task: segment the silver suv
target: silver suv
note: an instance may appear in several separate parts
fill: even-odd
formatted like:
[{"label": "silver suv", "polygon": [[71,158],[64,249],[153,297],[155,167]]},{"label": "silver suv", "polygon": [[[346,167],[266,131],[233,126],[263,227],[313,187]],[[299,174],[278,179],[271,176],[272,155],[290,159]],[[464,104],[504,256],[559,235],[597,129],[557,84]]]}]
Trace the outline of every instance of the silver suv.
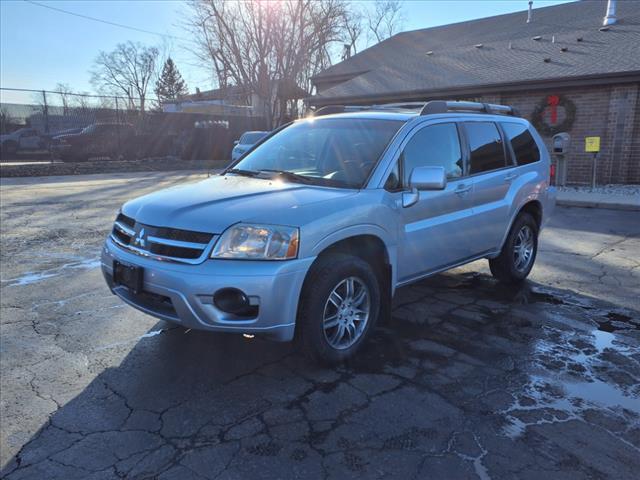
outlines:
[{"label": "silver suv", "polygon": [[372,108],[352,107],[325,107],[309,118],[298,120],[270,134],[220,174],[201,182],[167,189],[129,201],[122,207],[102,252],[102,269],[112,292],[137,309],[188,328],[262,336],[281,341],[297,340],[305,352],[322,361],[334,364],[355,355],[382,316],[388,316],[394,291],[399,287],[462,264],[487,257],[493,275],[501,282],[519,282],[527,277],[535,261],[539,233],[555,207],[555,188],[551,186],[550,157],[538,133],[510,107],[466,102],[431,101],[417,112],[402,106]]}]

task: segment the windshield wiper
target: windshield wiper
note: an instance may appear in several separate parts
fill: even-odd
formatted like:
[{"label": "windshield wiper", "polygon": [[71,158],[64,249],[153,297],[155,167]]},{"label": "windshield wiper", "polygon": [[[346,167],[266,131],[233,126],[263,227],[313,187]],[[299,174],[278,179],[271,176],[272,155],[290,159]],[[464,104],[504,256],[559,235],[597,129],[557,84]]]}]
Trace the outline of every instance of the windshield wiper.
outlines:
[{"label": "windshield wiper", "polygon": [[232,169],[228,170],[224,173],[231,173],[244,176],[252,177],[256,177],[261,172],[251,170],[237,169]]},{"label": "windshield wiper", "polygon": [[313,184],[315,183],[311,177],[309,177],[284,170],[268,169],[260,169],[259,173],[265,172],[274,173],[283,177],[290,181],[308,184]]}]

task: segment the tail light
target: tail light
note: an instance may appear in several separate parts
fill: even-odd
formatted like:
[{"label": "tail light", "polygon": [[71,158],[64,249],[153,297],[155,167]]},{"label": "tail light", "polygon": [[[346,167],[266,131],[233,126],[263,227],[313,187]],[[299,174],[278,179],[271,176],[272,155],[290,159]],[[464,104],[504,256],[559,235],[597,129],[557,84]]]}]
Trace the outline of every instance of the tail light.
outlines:
[{"label": "tail light", "polygon": [[556,165],[553,163],[551,163],[550,166],[550,185],[555,185],[556,177]]}]

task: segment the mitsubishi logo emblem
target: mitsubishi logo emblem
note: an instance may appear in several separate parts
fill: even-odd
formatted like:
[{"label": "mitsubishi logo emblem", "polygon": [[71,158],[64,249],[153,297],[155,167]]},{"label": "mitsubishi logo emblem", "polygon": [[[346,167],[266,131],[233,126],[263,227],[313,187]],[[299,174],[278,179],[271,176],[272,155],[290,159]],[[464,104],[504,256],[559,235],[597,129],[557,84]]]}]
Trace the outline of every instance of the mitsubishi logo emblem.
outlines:
[{"label": "mitsubishi logo emblem", "polygon": [[145,248],[146,244],[145,235],[145,230],[143,227],[133,239],[133,244],[142,248]]}]

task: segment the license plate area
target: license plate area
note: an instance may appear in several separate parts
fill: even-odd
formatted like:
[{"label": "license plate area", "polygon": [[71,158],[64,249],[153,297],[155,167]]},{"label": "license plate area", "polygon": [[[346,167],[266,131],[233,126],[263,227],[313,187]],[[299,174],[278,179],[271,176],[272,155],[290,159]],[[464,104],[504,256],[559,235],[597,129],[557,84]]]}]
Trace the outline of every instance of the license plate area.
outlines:
[{"label": "license plate area", "polygon": [[142,267],[126,264],[114,260],[113,267],[113,281],[116,286],[121,285],[130,289],[135,294],[142,292],[143,271]]}]

